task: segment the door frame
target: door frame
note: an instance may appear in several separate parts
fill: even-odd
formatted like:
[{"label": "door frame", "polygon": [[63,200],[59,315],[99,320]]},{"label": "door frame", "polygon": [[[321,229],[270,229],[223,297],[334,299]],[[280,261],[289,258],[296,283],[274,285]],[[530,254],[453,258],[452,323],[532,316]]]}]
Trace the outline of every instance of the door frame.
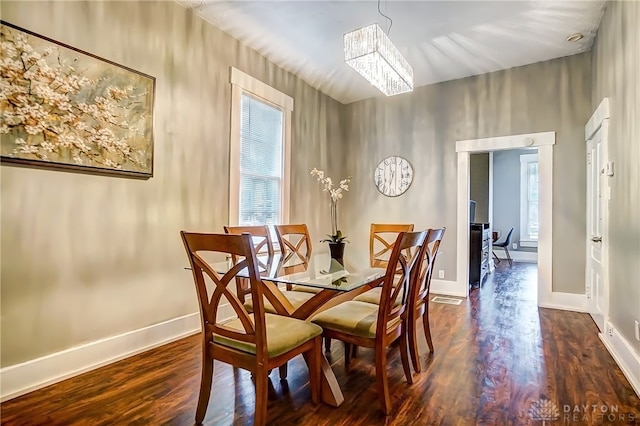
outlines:
[{"label": "door frame", "polygon": [[[601,190],[603,195],[602,206],[601,252],[602,272],[602,282],[603,290],[606,294],[606,303],[603,307],[602,316],[602,324],[598,324],[595,318],[594,319],[600,330],[602,335],[608,322],[609,302],[609,281],[608,277],[609,265],[609,253],[608,238],[610,186],[605,178],[605,185]],[[604,97],[585,126],[585,146],[592,137],[602,128],[601,149],[601,163],[605,168],[608,161],[609,155],[608,150],[609,122],[610,114],[608,98]],[[591,289],[589,283],[589,264],[590,260],[589,249],[590,240],[589,225],[589,219],[587,216],[587,227],[585,237],[586,244],[585,257],[585,293],[588,300],[588,311],[591,315],[591,310],[593,302],[590,297]],[[589,201],[588,199],[589,195],[587,192],[587,205]]]},{"label": "door frame", "polygon": [[555,131],[488,138],[456,141],[456,150],[458,157],[457,226],[457,292],[461,292],[468,296],[469,258],[468,244],[469,240],[469,211],[468,207],[470,190],[470,154],[475,153],[538,147],[539,163],[539,223],[540,227],[538,245],[538,306],[581,311],[585,310],[584,296],[566,293],[553,292],[552,277],[552,267],[553,249],[552,245],[553,229],[552,223],[553,215],[553,147],[557,141]]}]

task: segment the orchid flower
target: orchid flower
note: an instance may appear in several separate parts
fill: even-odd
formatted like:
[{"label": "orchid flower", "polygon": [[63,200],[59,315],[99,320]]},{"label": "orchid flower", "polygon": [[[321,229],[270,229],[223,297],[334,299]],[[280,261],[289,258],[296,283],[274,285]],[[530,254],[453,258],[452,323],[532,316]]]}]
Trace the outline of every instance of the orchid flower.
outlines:
[{"label": "orchid flower", "polygon": [[323,185],[323,192],[328,192],[330,197],[331,216],[332,230],[332,234],[327,236],[330,238],[322,240],[322,242],[342,242],[346,240],[346,238],[338,228],[337,221],[337,201],[343,198],[343,191],[349,191],[349,184],[351,180],[351,176],[339,181],[339,187],[334,189],[334,185],[332,179],[329,177],[325,177],[325,172],[314,167],[310,172],[311,175],[316,177],[319,182]]}]

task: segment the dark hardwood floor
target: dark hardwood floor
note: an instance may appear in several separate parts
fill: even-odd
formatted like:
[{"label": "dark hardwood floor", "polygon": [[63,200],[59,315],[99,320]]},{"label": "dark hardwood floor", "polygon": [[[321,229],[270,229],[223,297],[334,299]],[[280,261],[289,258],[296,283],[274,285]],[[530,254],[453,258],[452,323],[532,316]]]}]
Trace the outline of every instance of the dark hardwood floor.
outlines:
[{"label": "dark hardwood floor", "polygon": [[[557,406],[559,418],[546,424],[640,424],[640,401],[598,338],[596,327],[588,315],[536,307],[536,265],[503,262],[484,284],[459,306],[431,303],[431,320],[435,354],[428,355],[423,335],[421,341],[423,372],[415,377],[415,383],[409,386],[404,378],[397,347],[390,348],[389,379],[394,412],[387,418],[380,411],[376,392],[372,351],[361,348],[352,363],[349,374],[345,374],[340,341],[332,343],[331,363],[346,398],[340,408],[310,404],[306,366],[300,357],[290,363],[288,381],[281,383],[276,372],[271,373],[275,392],[268,405],[268,425],[511,425],[542,424],[541,418],[532,419],[529,410],[545,398]],[[199,384],[200,340],[195,335],[3,403],[0,412],[2,425],[193,425]],[[213,387],[205,424],[251,424],[253,419],[254,390],[249,373],[216,363]]]}]

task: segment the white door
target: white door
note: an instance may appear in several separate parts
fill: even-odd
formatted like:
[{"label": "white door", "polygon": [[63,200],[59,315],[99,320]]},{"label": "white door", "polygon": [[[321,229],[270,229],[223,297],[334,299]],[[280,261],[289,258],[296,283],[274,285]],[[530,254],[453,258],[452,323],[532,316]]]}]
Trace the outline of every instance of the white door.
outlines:
[{"label": "white door", "polygon": [[603,120],[602,125],[587,142],[587,225],[586,282],[586,291],[589,302],[589,312],[602,333],[603,332],[608,302],[608,291],[605,278],[603,245],[607,241],[603,241],[604,227],[604,217],[606,210],[608,190],[605,169],[605,157],[606,137],[608,130],[608,120]]}]

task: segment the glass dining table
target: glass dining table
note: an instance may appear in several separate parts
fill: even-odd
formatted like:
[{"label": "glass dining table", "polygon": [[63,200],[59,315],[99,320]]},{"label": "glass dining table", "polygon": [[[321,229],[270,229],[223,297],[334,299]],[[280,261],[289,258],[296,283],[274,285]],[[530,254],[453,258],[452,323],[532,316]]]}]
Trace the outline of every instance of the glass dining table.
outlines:
[{"label": "glass dining table", "polygon": [[[257,256],[258,264],[264,286],[263,293],[278,314],[308,321],[317,313],[348,300],[381,284],[385,274],[385,269],[366,266],[354,267],[347,263],[347,267],[331,258],[328,253],[321,253],[312,256],[308,259],[290,255],[284,257],[278,253],[273,256]],[[344,397],[329,363],[323,353],[322,360],[322,381],[321,394],[323,402],[336,407],[342,404]],[[294,307],[282,292],[282,286],[298,286],[316,289],[313,296],[298,307]],[[234,265],[231,258],[224,262],[212,263],[216,272],[225,273]],[[238,276],[247,275],[240,272]]]}]

